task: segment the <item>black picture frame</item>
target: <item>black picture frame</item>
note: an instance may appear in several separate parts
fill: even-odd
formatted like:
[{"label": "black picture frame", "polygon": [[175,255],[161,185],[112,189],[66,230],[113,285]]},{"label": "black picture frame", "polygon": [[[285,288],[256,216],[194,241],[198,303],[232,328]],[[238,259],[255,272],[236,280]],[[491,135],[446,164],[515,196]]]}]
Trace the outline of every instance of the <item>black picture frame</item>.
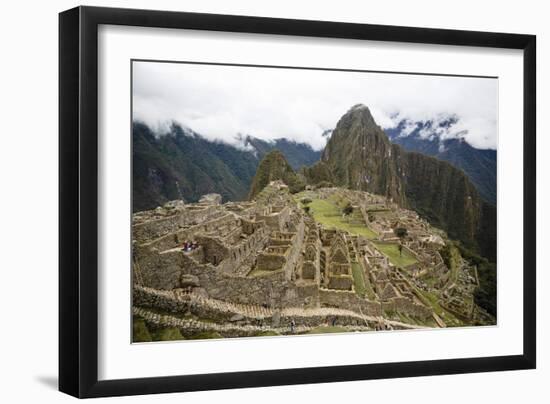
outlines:
[{"label": "black picture frame", "polygon": [[[77,397],[97,397],[314,383],[525,369],[534,369],[536,365],[536,100],[536,36],[528,35],[403,27],[302,20],[110,8],[78,7],[59,14],[59,290],[59,390]],[[98,98],[98,28],[100,24],[317,37],[447,45],[455,45],[523,50],[524,69],[523,88],[524,187],[523,288],[523,355],[506,356],[288,369],[98,381],[98,375]]]}]

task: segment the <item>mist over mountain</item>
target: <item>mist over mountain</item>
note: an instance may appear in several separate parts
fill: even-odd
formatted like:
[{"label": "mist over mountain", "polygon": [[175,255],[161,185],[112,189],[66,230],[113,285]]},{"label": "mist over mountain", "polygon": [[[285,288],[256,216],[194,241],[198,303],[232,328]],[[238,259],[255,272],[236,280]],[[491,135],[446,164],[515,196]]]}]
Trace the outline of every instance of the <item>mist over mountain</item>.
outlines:
[{"label": "mist over mountain", "polygon": [[247,199],[252,180],[263,157],[272,150],[280,150],[295,171],[304,166],[312,164],[319,159],[320,152],[314,150],[308,145],[283,139],[279,139],[269,142],[249,136],[242,138],[238,146],[232,145],[222,142],[208,140],[191,130],[173,123],[165,134],[159,135],[143,123],[134,121],[132,130],[133,146],[133,211],[138,211],[155,208],[170,200],[182,199],[188,202],[196,202],[204,194],[215,192],[221,194],[224,201]]},{"label": "mist over mountain", "polygon": [[319,160],[321,155],[321,151],[316,151],[309,145],[305,143],[299,143],[285,138],[281,138],[270,141],[262,140],[248,135],[244,140],[245,148],[255,153],[260,159],[269,152],[273,150],[279,150],[284,156],[289,165],[296,171],[305,166],[310,166]]},{"label": "mist over mountain", "polygon": [[402,146],[405,150],[417,152],[444,160],[463,170],[476,187],[482,197],[489,202],[496,206],[497,178],[497,151],[492,149],[480,149],[472,147],[459,132],[454,132],[453,136],[448,135],[459,121],[458,117],[450,117],[440,121],[430,120],[413,122],[409,120],[403,119],[393,128],[384,129],[391,141]]}]

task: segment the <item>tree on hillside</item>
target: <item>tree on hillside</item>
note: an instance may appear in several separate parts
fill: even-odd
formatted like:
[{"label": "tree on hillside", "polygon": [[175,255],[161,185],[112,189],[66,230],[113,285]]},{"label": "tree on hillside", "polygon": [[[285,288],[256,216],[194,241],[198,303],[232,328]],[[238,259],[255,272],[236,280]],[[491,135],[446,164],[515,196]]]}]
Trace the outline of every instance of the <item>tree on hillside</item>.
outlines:
[{"label": "tree on hillside", "polygon": [[408,231],[406,228],[402,227],[398,227],[394,229],[394,234],[402,240],[403,239],[408,235]]},{"label": "tree on hillside", "polygon": [[350,215],[353,211],[353,207],[349,201],[345,207],[344,207],[342,211],[345,216]]},{"label": "tree on hillside", "polygon": [[402,227],[397,227],[394,229],[394,233],[400,240],[400,242],[398,246],[400,257],[402,256],[403,245],[403,241],[404,239],[408,234],[408,232],[406,228]]}]

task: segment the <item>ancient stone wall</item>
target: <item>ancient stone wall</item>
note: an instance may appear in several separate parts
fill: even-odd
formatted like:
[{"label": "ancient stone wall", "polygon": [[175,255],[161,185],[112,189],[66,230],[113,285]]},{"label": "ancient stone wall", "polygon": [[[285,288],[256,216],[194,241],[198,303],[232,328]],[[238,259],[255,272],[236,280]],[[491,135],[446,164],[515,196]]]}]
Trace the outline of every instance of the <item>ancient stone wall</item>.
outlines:
[{"label": "ancient stone wall", "polygon": [[197,277],[200,285],[210,297],[221,300],[247,304],[266,305],[280,307],[284,305],[314,307],[318,304],[318,288],[316,284],[308,285],[298,285],[285,279],[284,272],[276,272],[271,275],[249,278],[228,275],[220,268],[210,264],[198,265],[181,251],[174,251],[163,254],[154,254],[146,256],[141,262],[141,272],[142,284],[147,287],[168,290],[180,288],[182,275],[192,275]]},{"label": "ancient stone wall", "polygon": [[352,281],[351,277],[347,276],[330,276],[328,286],[328,288],[332,289],[343,290],[352,290],[353,281]]},{"label": "ancient stone wall", "polygon": [[282,269],[286,262],[286,258],[283,254],[269,253],[263,253],[263,252],[258,255],[256,263],[256,269],[263,271],[274,271]]},{"label": "ancient stone wall", "polygon": [[173,233],[182,227],[202,222],[209,220],[213,216],[217,216],[219,212],[216,207],[202,207],[198,209],[189,208],[182,210],[178,210],[176,214],[155,220],[151,220],[141,223],[137,223],[132,226],[133,239],[139,242],[156,239],[169,233]]},{"label": "ancient stone wall", "polygon": [[335,290],[319,289],[319,300],[322,307],[334,307],[351,310],[357,312],[361,312],[365,315],[380,316],[383,314],[382,307],[379,302],[370,301],[359,297],[354,292],[336,291]]},{"label": "ancient stone wall", "polygon": [[212,220],[182,229],[178,226],[178,230],[175,231],[152,240],[139,246],[145,248],[155,248],[160,251],[162,251],[174,248],[186,241],[192,241],[195,236],[200,233],[202,234],[210,232],[215,232],[219,235],[219,229],[225,227],[227,231],[240,225],[240,220],[234,214],[230,213]]},{"label": "ancient stone wall", "polygon": [[316,280],[317,268],[314,263],[314,262],[310,261],[305,261],[302,266],[302,274],[301,272],[302,279],[309,280]]},{"label": "ancient stone wall", "polygon": [[292,243],[288,252],[286,261],[285,265],[283,269],[286,279],[290,280],[300,258],[303,245],[304,237],[304,222],[300,221],[296,227],[296,234],[292,239]]},{"label": "ancient stone wall", "polygon": [[382,307],[384,311],[397,312],[403,313],[415,317],[426,319],[432,316],[433,310],[429,307],[417,304],[411,301],[410,299],[402,297],[395,297],[386,302],[382,302]]},{"label": "ancient stone wall", "polygon": [[194,261],[185,255],[182,251],[175,250],[173,251],[161,254],[154,252],[147,254],[143,254],[136,256],[137,265],[139,265],[139,271],[141,279],[141,283],[145,286],[157,289],[171,289],[178,288],[182,272],[182,268],[186,267],[189,270],[196,265]]}]

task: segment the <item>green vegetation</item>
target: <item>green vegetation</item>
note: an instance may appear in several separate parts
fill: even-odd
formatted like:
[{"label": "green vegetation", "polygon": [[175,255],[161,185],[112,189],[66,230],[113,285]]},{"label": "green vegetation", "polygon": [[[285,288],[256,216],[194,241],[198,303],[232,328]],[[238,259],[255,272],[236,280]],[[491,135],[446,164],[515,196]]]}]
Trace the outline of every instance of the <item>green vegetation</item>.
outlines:
[{"label": "green vegetation", "polygon": [[186,339],[196,340],[201,339],[211,339],[224,338],[222,335],[217,332],[213,331],[204,331],[197,333],[190,336]]},{"label": "green vegetation", "polygon": [[334,333],[338,333],[347,332],[346,328],[342,327],[334,326],[318,326],[308,331],[307,334],[317,334]]},{"label": "green vegetation", "polygon": [[270,330],[265,330],[267,331],[261,331],[254,334],[253,336],[279,336],[282,335],[278,333],[278,332]]},{"label": "green vegetation", "polygon": [[400,137],[398,130],[389,129],[385,131],[389,136],[392,142],[400,145],[405,149],[409,151],[415,151],[435,157],[439,159],[447,161],[456,167],[462,169],[474,184],[483,198],[494,205],[496,205],[496,168],[497,154],[496,150],[482,149],[477,149],[471,146],[466,142],[462,142],[455,139],[450,139],[444,140],[440,139],[441,143],[435,142],[430,138],[426,138],[419,136],[408,136]]},{"label": "green vegetation", "polygon": [[384,254],[388,257],[393,264],[399,267],[405,267],[409,265],[413,264],[417,262],[416,258],[406,249],[404,247],[401,254],[399,250],[399,245],[396,243],[387,244],[389,243],[379,243],[375,242],[376,247]]},{"label": "green vegetation", "polygon": [[477,271],[479,282],[479,286],[476,290],[474,295],[475,303],[484,309],[493,316],[497,316],[497,308],[496,303],[497,299],[496,280],[497,282],[496,264],[478,255],[472,251],[457,243],[456,246],[459,250],[463,258],[470,262],[471,265],[477,266]]},{"label": "green vegetation", "polygon": [[315,188],[330,188],[334,187],[334,184],[332,182],[326,181],[322,181],[316,184],[315,183]]},{"label": "green vegetation", "polygon": [[367,298],[371,300],[375,300],[376,296],[368,278],[366,277],[360,264],[358,263],[352,263],[352,274],[354,279],[355,291],[359,296],[363,297],[367,296]]},{"label": "green vegetation", "polygon": [[368,275],[364,277],[365,285],[366,292],[368,299],[372,300],[376,300],[377,299],[376,295],[372,286],[369,278]]},{"label": "green vegetation", "polygon": [[260,160],[270,151],[276,149],[281,151],[292,168],[296,170],[305,165],[311,165],[319,160],[320,152],[312,149],[309,145],[281,139],[269,142],[251,137],[246,137],[246,142],[255,149],[256,154],[222,142],[211,141],[183,129],[175,123],[165,136],[159,136],[143,123],[134,122],[132,126],[132,153],[133,211],[152,209],[170,200],[182,198],[189,202],[196,202],[203,194],[215,192],[221,194],[224,201],[245,200]]},{"label": "green vegetation", "polygon": [[342,213],[347,216],[347,215],[351,215],[349,214],[353,213],[353,207],[349,201],[343,209],[342,208]]},{"label": "green vegetation", "polygon": [[368,239],[373,239],[377,237],[377,234],[365,225],[357,225],[348,223],[345,218],[342,217],[342,213],[336,202],[314,198],[312,198],[312,202],[307,206],[310,207],[310,212],[315,220],[328,228],[333,228],[349,232],[349,233],[362,236]]},{"label": "green vegetation", "polygon": [[438,327],[438,325],[434,319],[430,317],[426,319],[422,319],[398,312],[395,312],[388,316],[394,318],[401,322],[409,324],[415,324],[421,326],[427,327],[434,328]]},{"label": "green vegetation", "polygon": [[464,324],[458,319],[451,313],[442,308],[439,304],[437,295],[427,291],[421,290],[412,284],[410,284],[413,289],[416,293],[417,297],[425,304],[431,306],[436,314],[449,326],[460,326]]},{"label": "green vegetation", "polygon": [[153,340],[151,335],[143,319],[139,317],[133,316],[133,327],[132,338],[133,342],[150,342]]},{"label": "green vegetation", "polygon": [[172,327],[168,328],[166,328],[160,329],[153,333],[152,334],[153,340],[156,341],[168,341],[181,340],[185,339],[181,334],[178,328]]},{"label": "green vegetation", "polygon": [[406,228],[402,227],[398,227],[394,229],[394,234],[401,239],[405,238],[408,234],[408,230]]},{"label": "green vegetation", "polygon": [[291,193],[296,193],[301,191],[305,188],[305,184],[301,178],[296,174],[281,152],[277,150],[273,150],[266,155],[265,156],[260,163],[251,184],[249,196],[251,200],[265,188],[271,181],[280,180],[286,184]]},{"label": "green vegetation", "polygon": [[441,256],[443,259],[446,266],[450,269],[451,273],[451,277],[452,281],[456,281],[461,259],[459,249],[455,246],[453,242],[448,241],[444,247],[439,251]]},{"label": "green vegetation", "polygon": [[359,263],[352,263],[351,265],[352,269],[352,273],[354,281],[355,291],[360,297],[364,297],[366,293],[366,290],[364,276],[362,268]]},{"label": "green vegetation", "polygon": [[309,167],[302,167],[301,174],[305,177],[308,184],[313,185],[317,187],[332,187],[332,175],[329,168],[323,161],[319,161],[313,165]]},{"label": "green vegetation", "polygon": [[253,154],[219,142],[211,142],[201,137],[188,134],[179,126],[173,125],[166,136],[158,136],[147,126],[141,123],[134,122],[132,129],[132,148],[133,210],[137,211],[155,208],[170,200],[181,199],[195,203],[204,193],[217,192],[226,200],[241,200],[246,198],[249,186],[258,166],[258,160]]}]

